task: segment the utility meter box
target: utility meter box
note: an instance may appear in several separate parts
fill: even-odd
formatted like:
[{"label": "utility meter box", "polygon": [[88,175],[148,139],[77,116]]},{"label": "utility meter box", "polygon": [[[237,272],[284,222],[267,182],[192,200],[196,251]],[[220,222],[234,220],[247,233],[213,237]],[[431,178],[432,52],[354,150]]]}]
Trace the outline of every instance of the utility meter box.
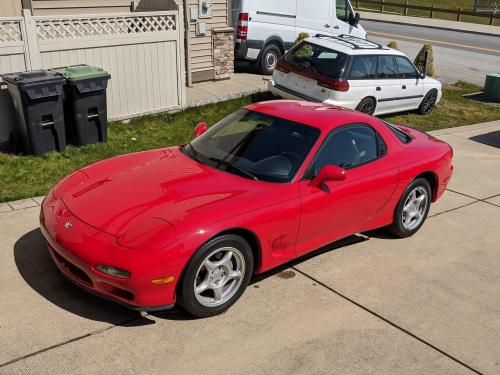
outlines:
[{"label": "utility meter box", "polygon": [[202,22],[196,22],[196,28],[195,33],[196,31],[196,36],[204,36],[206,33],[206,23]]},{"label": "utility meter box", "polygon": [[199,18],[208,18],[212,17],[212,0],[198,0],[198,4]]},{"label": "utility meter box", "polygon": [[196,7],[190,7],[190,19],[191,21],[195,21],[198,20],[198,8]]}]

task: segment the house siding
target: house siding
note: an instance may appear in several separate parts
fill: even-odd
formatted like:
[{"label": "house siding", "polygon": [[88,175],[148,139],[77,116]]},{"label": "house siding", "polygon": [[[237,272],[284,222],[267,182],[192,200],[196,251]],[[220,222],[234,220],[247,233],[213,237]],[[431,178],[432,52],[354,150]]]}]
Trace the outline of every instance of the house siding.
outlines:
[{"label": "house siding", "polygon": [[20,16],[21,14],[22,5],[21,4],[21,0],[0,0],[2,4],[0,6],[0,17],[7,17]]},{"label": "house siding", "polygon": [[131,11],[132,0],[87,0],[32,0],[32,13],[39,16],[50,15],[67,15],[90,14],[117,13],[126,13]]}]

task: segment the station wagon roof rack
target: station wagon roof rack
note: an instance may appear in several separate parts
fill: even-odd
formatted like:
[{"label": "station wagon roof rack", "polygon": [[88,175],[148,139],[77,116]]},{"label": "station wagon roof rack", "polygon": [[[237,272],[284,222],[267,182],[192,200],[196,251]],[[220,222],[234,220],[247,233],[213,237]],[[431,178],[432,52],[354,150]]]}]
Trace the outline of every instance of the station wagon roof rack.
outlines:
[{"label": "station wagon roof rack", "polygon": [[368,40],[353,36],[344,34],[337,36],[327,35],[321,34],[317,34],[313,37],[320,38],[325,38],[332,39],[345,46],[352,49],[385,49],[385,47],[377,43]]}]

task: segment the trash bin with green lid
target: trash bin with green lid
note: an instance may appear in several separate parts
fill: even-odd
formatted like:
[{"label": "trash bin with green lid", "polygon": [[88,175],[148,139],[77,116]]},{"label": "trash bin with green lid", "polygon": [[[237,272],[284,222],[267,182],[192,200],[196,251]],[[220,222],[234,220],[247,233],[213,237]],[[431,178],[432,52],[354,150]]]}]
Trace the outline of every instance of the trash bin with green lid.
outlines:
[{"label": "trash bin with green lid", "polygon": [[51,151],[63,151],[66,146],[66,141],[63,102],[63,94],[64,78],[55,73],[41,70],[1,75],[3,80],[7,84],[10,95],[13,99],[17,114],[17,127],[16,132],[20,134],[24,148],[24,152],[35,155],[39,155]]},{"label": "trash bin with green lid", "polygon": [[486,99],[491,101],[500,103],[500,73],[491,73],[486,76],[485,84],[484,89],[484,96]]},{"label": "trash bin with green lid", "polygon": [[107,142],[107,109],[106,90],[110,77],[109,73],[100,68],[93,67],[88,65],[77,65],[66,67],[51,69],[60,74],[66,79],[65,94],[65,110],[67,138],[68,142],[77,145],[83,145],[101,142]]}]

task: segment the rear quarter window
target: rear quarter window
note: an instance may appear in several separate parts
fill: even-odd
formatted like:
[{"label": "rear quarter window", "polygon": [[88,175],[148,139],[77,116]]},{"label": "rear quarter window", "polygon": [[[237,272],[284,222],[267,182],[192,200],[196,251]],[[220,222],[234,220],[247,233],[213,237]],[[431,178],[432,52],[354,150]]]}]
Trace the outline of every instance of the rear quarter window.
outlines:
[{"label": "rear quarter window", "polygon": [[380,121],[402,142],[402,143],[407,144],[411,142],[412,141],[412,137],[394,125],[384,121]]},{"label": "rear quarter window", "polygon": [[377,56],[353,56],[352,62],[349,75],[348,76],[349,79],[372,79],[376,78],[377,70],[377,60],[378,60]]}]

